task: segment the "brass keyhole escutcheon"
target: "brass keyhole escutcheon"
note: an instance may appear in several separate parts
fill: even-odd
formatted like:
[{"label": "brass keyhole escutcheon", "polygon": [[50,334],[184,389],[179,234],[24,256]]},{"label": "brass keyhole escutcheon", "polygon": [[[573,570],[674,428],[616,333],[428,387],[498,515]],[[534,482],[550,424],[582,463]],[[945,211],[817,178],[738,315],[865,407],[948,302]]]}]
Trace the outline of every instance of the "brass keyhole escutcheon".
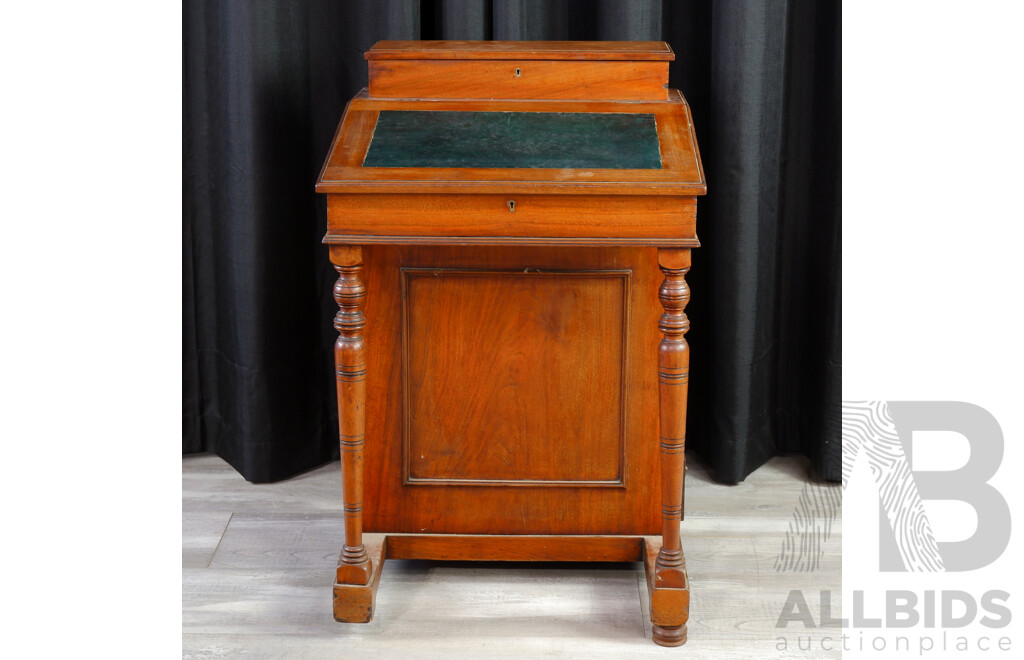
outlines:
[{"label": "brass keyhole escutcheon", "polygon": [[520,77],[521,75],[521,69],[517,67],[516,69],[515,67],[514,73],[516,77]]},{"label": "brass keyhole escutcheon", "polygon": [[510,199],[507,203],[510,212],[514,212],[515,210],[515,201]]}]

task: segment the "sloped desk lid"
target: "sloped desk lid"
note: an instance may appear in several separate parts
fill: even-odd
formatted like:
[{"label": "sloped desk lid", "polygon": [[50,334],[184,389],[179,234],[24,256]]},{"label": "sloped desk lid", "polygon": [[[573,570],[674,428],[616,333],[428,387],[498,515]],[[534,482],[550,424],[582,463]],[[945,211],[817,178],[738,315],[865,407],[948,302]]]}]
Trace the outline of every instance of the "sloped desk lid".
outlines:
[{"label": "sloped desk lid", "polygon": [[601,101],[449,100],[373,99],[364,90],[349,103],[318,181],[318,193],[456,193],[637,194],[704,195],[706,187],[688,106],[679,91],[670,90],[668,101],[642,102]]}]

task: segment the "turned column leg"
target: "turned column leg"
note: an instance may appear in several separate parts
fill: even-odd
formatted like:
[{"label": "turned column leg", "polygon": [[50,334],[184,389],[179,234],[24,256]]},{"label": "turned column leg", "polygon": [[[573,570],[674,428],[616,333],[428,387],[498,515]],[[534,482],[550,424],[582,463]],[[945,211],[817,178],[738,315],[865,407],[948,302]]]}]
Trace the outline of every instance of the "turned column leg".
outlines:
[{"label": "turned column leg", "polygon": [[664,311],[658,324],[663,336],[659,346],[660,457],[662,477],[662,542],[654,567],[654,590],[666,590],[665,595],[675,592],[676,596],[660,600],[672,604],[656,612],[652,606],[652,628],[655,642],[667,646],[678,646],[686,641],[686,622],[688,618],[689,593],[680,535],[683,495],[686,404],[688,386],[689,348],[684,336],[690,326],[684,310],[691,294],[684,278],[690,266],[690,249],[658,249],[659,266],[665,277],[658,294]]},{"label": "turned column leg", "polygon": [[371,574],[371,563],[362,540],[363,477],[363,454],[365,425],[366,371],[365,346],[362,335],[365,319],[362,309],[366,296],[366,288],[362,278],[363,269],[361,248],[357,246],[331,246],[330,257],[339,276],[333,291],[339,310],[333,323],[339,334],[335,347],[335,358],[343,489],[345,540],[337,571],[337,583],[353,585],[367,585]]}]

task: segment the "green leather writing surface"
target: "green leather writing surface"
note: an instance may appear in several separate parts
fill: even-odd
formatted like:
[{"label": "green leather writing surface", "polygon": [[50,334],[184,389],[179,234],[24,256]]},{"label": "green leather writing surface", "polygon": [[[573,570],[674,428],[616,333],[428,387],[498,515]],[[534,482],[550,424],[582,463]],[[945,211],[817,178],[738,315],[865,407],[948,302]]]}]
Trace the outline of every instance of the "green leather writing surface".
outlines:
[{"label": "green leather writing surface", "polygon": [[630,169],[660,169],[662,165],[654,115],[637,113],[464,112],[460,111],[381,111],[363,163],[363,167],[408,167]]}]

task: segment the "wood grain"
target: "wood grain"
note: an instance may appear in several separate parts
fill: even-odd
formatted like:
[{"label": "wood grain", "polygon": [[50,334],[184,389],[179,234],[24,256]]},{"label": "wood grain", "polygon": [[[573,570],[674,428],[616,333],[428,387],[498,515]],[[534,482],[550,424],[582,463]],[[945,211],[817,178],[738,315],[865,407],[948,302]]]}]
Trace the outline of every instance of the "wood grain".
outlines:
[{"label": "wood grain", "polygon": [[191,511],[185,510],[182,514],[182,567],[189,568],[204,568],[209,566],[232,514],[225,511]]},{"label": "wood grain", "polygon": [[674,53],[667,43],[658,41],[494,41],[436,40],[405,41],[386,40],[377,42],[363,55],[368,60],[397,60],[466,59],[499,60],[506,59],[603,60],[644,60],[667,61],[674,60]]},{"label": "wood grain", "polygon": [[547,271],[402,267],[401,272],[403,323],[403,484],[408,485],[624,487],[625,466],[630,294],[630,270],[567,270]]},{"label": "wood grain", "polygon": [[585,562],[626,562],[639,561],[642,556],[642,542],[640,538],[619,536],[596,537],[584,536],[489,536],[461,535],[455,536],[387,535],[387,557],[397,559],[457,560],[470,561],[516,561],[545,562],[562,561]]},{"label": "wood grain", "polygon": [[[296,570],[326,567],[329,578],[344,538],[342,513],[266,513],[235,513],[219,541],[209,568],[246,571],[269,570]],[[687,520],[684,543],[690,575],[710,580],[737,574],[774,573],[774,561],[784,541],[784,530],[794,506],[788,501],[786,515],[763,516],[757,519],[725,516]],[[419,538],[443,538],[442,551],[461,552],[460,560],[481,560],[488,552],[470,553],[447,547],[457,545],[457,539],[483,540],[494,539],[493,548],[506,547],[525,537],[515,537],[463,535],[434,536],[408,535],[415,544]],[[841,571],[841,555],[831,546],[842,534],[841,525],[834,528],[817,571],[808,574],[833,575]],[[572,547],[574,537],[549,537],[536,537],[537,543],[554,544],[554,548]],[[515,561],[538,561],[536,549],[513,550],[523,555]],[[621,545],[639,557],[633,539]],[[764,489],[739,489],[749,496]],[[567,554],[552,556],[551,561],[566,560]],[[713,490],[721,500],[721,486]],[[187,536],[184,541],[190,545],[196,541]],[[789,487],[771,491],[788,493]],[[406,535],[388,535],[392,540]],[[576,549],[587,547],[583,542]],[[605,539],[621,539],[617,536]]]},{"label": "wood grain", "polygon": [[335,621],[349,623],[369,623],[374,615],[376,596],[384,566],[385,556],[385,538],[380,535],[367,535],[365,546],[369,564],[372,568],[367,584],[355,584],[351,582],[352,575],[344,551],[338,562],[338,568],[333,589],[333,612]]},{"label": "wood grain", "polygon": [[[234,512],[233,529],[250,516],[260,516],[269,511],[315,521],[325,517],[340,522],[343,516],[338,504],[342,497],[339,461],[333,462],[276,484],[250,484],[220,458],[212,454],[196,454],[183,457],[182,492],[183,515],[207,515],[227,521]],[[722,497],[722,486],[716,484],[707,466],[689,454],[686,458],[686,490],[689,496],[684,504],[687,535],[710,535],[726,537],[748,530],[750,534],[772,533],[777,518],[790,516],[804,483],[814,479],[809,459],[798,455],[774,457],[752,474],[739,486],[728,490],[729,497]],[[183,521],[184,538],[190,539],[195,527]],[[842,518],[836,521],[841,534]],[[344,540],[340,530],[334,538]],[[326,554],[336,555],[337,546]],[[762,496],[766,492],[774,493],[772,497]],[[835,487],[834,483],[816,487]]]},{"label": "wood grain", "polygon": [[[660,483],[656,470],[658,452],[657,367],[658,272],[656,251],[622,248],[471,248],[374,245],[363,249],[369,295],[366,305],[368,347],[367,418],[377,422],[367,426],[365,496],[364,524],[367,531],[392,533],[541,534],[653,534],[661,529]],[[618,422],[606,414],[588,414],[596,405],[616,409],[625,395],[624,488],[521,485],[504,487],[403,485],[405,406],[410,405],[418,435],[443,450],[446,434],[468,444],[464,457],[477,457],[487,443],[503,442],[511,449],[537,447],[537,440],[527,438],[531,428],[558,430],[558,437],[541,436],[553,445],[541,455],[575,462],[592,475],[611,459],[605,456],[588,457],[577,448],[559,450],[558,446],[610,437],[590,449],[619,455]],[[424,362],[412,370],[425,380],[416,386],[417,395],[433,398],[406,405],[403,392],[402,269],[525,272],[524,277],[556,277],[543,272],[629,270],[628,318],[623,320],[623,298],[601,288],[590,302],[568,277],[567,284],[509,287],[509,278],[479,278],[471,302],[447,288],[433,290],[441,295],[421,297],[411,333],[422,320],[425,337],[411,338],[415,346],[441,340],[452,359],[444,364]],[[475,404],[473,382],[501,388],[502,407]],[[549,373],[537,357],[561,349],[565,352]],[[619,347],[625,338],[627,372],[624,393],[615,370],[624,362]],[[488,471],[501,456],[515,465],[516,458],[493,446]],[[555,475],[556,465],[543,474],[538,462],[521,464],[547,479]],[[583,330],[587,324],[604,339],[599,346]],[[447,411],[441,407],[449,393],[459,405]],[[461,457],[432,457],[436,467]],[[467,474],[486,466],[457,468]],[[592,376],[573,380],[573,370]],[[613,378],[596,375],[610,368]],[[603,303],[612,310],[595,309]]]},{"label": "wood grain", "polygon": [[535,99],[642,100],[666,100],[668,95],[668,62],[608,61],[580,61],[576,62],[533,60],[522,58],[511,60],[375,60],[369,62],[369,97],[374,98]]},{"label": "wood grain", "polygon": [[[636,198],[612,195],[541,195],[519,194],[502,195],[408,194],[339,194],[328,196],[328,236],[341,235],[357,240],[359,236],[482,237],[643,239],[660,238],[687,241],[696,239],[696,201],[691,197],[657,196]],[[586,217],[588,221],[580,224],[580,217]]]},{"label": "wood grain", "polygon": [[649,598],[649,608],[653,639],[658,645],[671,647],[680,646],[687,641],[687,622],[689,618],[690,592],[689,582],[687,578],[685,560],[673,567],[673,577],[672,584],[665,584],[664,569],[659,567],[662,555],[661,539],[649,538],[644,541],[643,556],[644,566]]},{"label": "wood grain", "polygon": [[[690,250],[659,249],[658,254],[659,267],[665,278],[659,290],[659,299],[664,310],[658,323],[663,336],[659,346],[658,377],[659,381],[660,453],[663,528],[661,545],[652,578],[656,587],[685,589],[687,584],[679,527],[682,517],[685,458],[685,429],[689,366],[689,348],[684,336],[689,328],[689,321],[683,310],[689,301],[690,293],[684,277],[690,266]],[[677,645],[685,642],[685,630],[663,629],[655,639],[665,645]]]},{"label": "wood grain", "polygon": [[491,236],[439,236],[397,235],[393,236],[336,234],[332,233],[325,236],[323,240],[324,244],[349,245],[373,245],[377,244],[394,245],[472,246],[505,246],[520,247],[525,246],[548,247],[620,247],[625,246],[648,247],[682,247],[693,248],[701,246],[697,238],[642,238],[596,237],[581,238],[565,237],[513,237]]},{"label": "wood grain", "polygon": [[669,89],[667,99],[656,101],[615,101],[586,99],[574,100],[569,104],[561,100],[529,99],[423,99],[419,98],[379,99],[370,98],[367,89],[363,88],[350,100],[349,107],[353,111],[388,110],[422,110],[500,112],[504,111],[541,112],[632,113],[663,113],[677,111],[680,106],[688,106],[684,96],[678,89]]},{"label": "wood grain", "polygon": [[[339,275],[336,360],[343,477],[344,544],[336,570],[334,614],[339,621],[370,622],[386,557],[476,560],[645,559],[652,639],[665,647],[686,642],[690,587],[680,538],[688,360],[685,274],[696,243],[696,197],[707,192],[689,108],[679,91],[666,89],[671,49],[661,42],[584,43],[381,42],[368,52],[369,88],[348,104],[316,187],[328,196],[328,245]],[[506,115],[401,113],[424,109],[459,113],[518,112]],[[367,553],[362,528],[376,535]],[[605,113],[644,113],[641,117],[601,116]],[[599,113],[568,120],[563,113]],[[659,328],[662,336],[658,355],[653,350]]]},{"label": "wood grain", "polygon": [[372,565],[362,541],[363,493],[363,451],[365,443],[365,408],[367,363],[363,332],[366,322],[363,309],[367,293],[362,277],[363,266],[361,248],[349,246],[330,246],[330,258],[339,275],[334,291],[334,297],[339,308],[334,321],[334,328],[340,333],[335,345],[335,360],[340,446],[342,461],[343,505],[345,516],[345,540],[337,571],[337,581],[354,585],[367,585],[371,578]]},{"label": "wood grain", "polygon": [[[393,193],[422,192],[464,194],[510,194],[683,195],[704,195],[707,189],[695,137],[689,105],[677,90],[670,90],[665,102],[505,100],[473,100],[371,99],[364,90],[350,102],[317,183],[317,192],[364,193],[380,192]],[[559,169],[537,168],[434,168],[362,167],[361,163],[371,140],[378,113],[384,110],[419,110],[497,112],[617,112],[654,114],[658,128],[662,162],[662,169]]]}]

